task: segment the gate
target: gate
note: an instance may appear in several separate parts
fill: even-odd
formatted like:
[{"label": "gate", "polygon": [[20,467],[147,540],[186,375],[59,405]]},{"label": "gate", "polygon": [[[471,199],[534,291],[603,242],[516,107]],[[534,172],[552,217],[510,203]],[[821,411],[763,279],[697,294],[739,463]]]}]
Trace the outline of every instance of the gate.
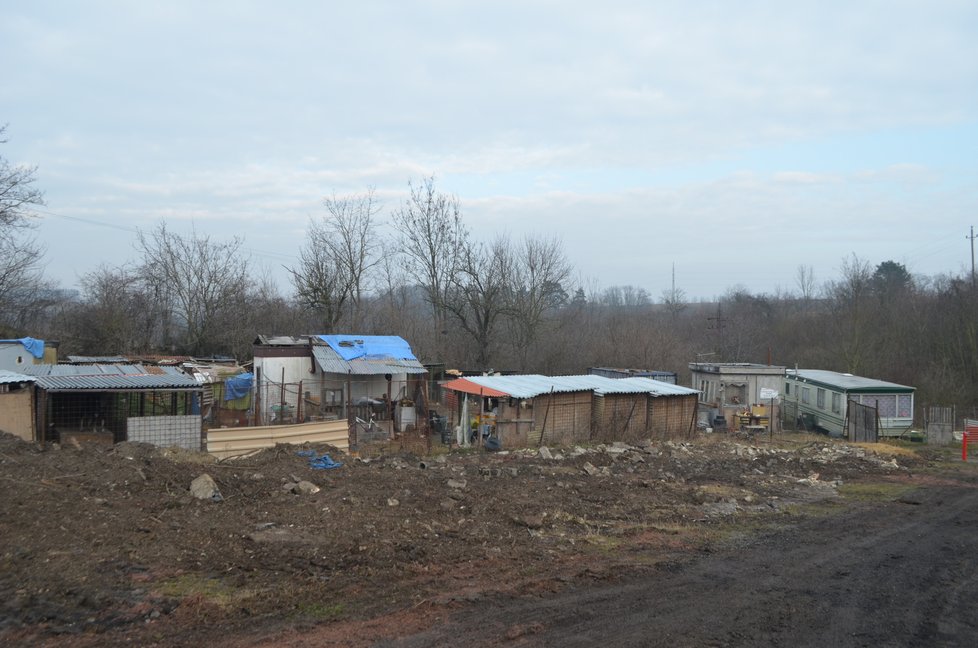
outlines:
[{"label": "gate", "polygon": [[850,442],[877,442],[879,433],[879,420],[878,411],[875,406],[864,405],[850,399],[847,404],[846,427],[847,437]]},{"label": "gate", "polygon": [[945,406],[930,406],[925,411],[925,433],[928,444],[947,445],[953,443],[953,427],[955,419],[955,410],[953,406],[949,407]]},{"label": "gate", "polygon": [[781,417],[781,429],[783,430],[792,429],[798,432],[798,405],[796,401],[784,400],[781,405],[780,411]]}]

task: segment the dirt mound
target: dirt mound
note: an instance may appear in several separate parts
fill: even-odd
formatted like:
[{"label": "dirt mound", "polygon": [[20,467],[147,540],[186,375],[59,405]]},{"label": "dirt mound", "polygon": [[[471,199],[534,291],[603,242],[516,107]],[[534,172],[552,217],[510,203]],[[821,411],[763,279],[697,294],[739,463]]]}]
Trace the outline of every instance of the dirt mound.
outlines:
[{"label": "dirt mound", "polygon": [[[884,456],[867,449],[832,443],[750,445],[721,441],[552,449],[547,459],[537,450],[493,453],[462,451],[436,457],[397,456],[358,460],[327,447],[278,446],[241,459],[216,462],[203,455],[126,442],[112,447],[37,447],[4,434],[0,438],[0,536],[4,537],[0,574],[0,639],[105,644],[132,642],[178,645],[209,639],[227,639],[228,632],[267,631],[273,626],[365,619],[415,605],[448,606],[496,591],[551,591],[579,579],[608,578],[637,561],[650,565],[715,538],[719,524],[742,515],[777,514],[791,501],[833,497],[839,484],[864,476],[904,472],[913,458]],[[190,483],[207,473],[221,493],[219,501],[193,497]],[[316,489],[296,488],[303,481]]]}]

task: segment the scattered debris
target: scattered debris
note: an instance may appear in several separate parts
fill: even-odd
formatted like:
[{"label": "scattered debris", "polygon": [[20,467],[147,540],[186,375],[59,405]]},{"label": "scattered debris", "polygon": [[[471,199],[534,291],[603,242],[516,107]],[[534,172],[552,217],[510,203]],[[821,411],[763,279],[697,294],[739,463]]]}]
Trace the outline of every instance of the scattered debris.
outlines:
[{"label": "scattered debris", "polygon": [[[214,640],[212,618],[228,629],[243,619],[298,614],[299,621],[321,619],[308,601],[334,601],[365,615],[381,614],[409,600],[446,601],[478,592],[530,592],[541,583],[574,582],[580,575],[558,577],[553,570],[584,561],[598,573],[609,573],[607,564],[633,552],[676,551],[707,525],[734,524],[744,515],[770,515],[838,495],[838,485],[881,476],[893,481],[925,460],[916,456],[890,455],[867,448],[812,437],[752,445],[717,434],[696,442],[646,441],[560,448],[532,447],[489,453],[477,449],[430,456],[411,454],[348,458],[329,446],[305,448],[283,445],[205,468],[191,453],[171,454],[138,444],[118,444],[113,449],[39,447],[0,433],[0,477],[17,487],[0,504],[5,530],[3,554],[7,589],[0,588],[6,626],[44,634],[43,646],[64,633],[111,634],[109,644],[132,632],[132,643],[180,644],[137,634],[148,621],[158,636],[188,637],[188,624],[207,618]],[[222,502],[221,506],[199,506],[197,499]],[[906,495],[900,502],[913,506],[920,503]],[[344,467],[320,472],[326,464]]]}]

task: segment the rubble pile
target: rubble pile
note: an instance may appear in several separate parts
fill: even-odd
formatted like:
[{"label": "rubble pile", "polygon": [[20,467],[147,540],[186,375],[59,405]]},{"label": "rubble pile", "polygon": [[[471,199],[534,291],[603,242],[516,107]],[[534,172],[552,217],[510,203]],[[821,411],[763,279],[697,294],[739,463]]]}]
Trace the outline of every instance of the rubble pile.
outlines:
[{"label": "rubble pile", "polygon": [[68,634],[95,638],[107,633],[151,632],[175,646],[202,636],[201,618],[216,635],[251,619],[278,618],[321,620],[314,611],[324,609],[341,618],[366,617],[424,601],[446,603],[476,591],[531,591],[608,573],[640,555],[647,564],[706,542],[703,530],[748,516],[783,514],[788,504],[835,497],[840,483],[906,472],[905,462],[859,447],[826,441],[743,444],[714,437],[693,442],[645,442],[487,452],[463,450],[433,457],[397,456],[358,459],[329,447],[303,448],[282,445],[235,461],[216,462],[206,456],[128,443],[112,447],[37,447],[0,434],[0,537],[0,641]]}]

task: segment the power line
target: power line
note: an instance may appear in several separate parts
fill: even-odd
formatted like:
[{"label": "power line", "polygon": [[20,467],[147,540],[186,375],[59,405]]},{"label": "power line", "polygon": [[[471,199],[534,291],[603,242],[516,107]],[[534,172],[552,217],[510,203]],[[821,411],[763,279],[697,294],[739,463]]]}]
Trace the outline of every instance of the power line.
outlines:
[{"label": "power line", "polygon": [[723,361],[723,330],[728,319],[722,316],[722,302],[718,299],[717,306],[717,316],[706,318],[713,323],[708,327],[713,330],[717,330],[719,343],[717,351],[718,360]]},{"label": "power line", "polygon": [[33,211],[60,218],[82,222],[94,225],[116,229],[133,233],[137,233],[139,232],[138,228],[131,227],[85,218],[74,216],[70,216],[49,211],[34,208]]},{"label": "power line", "polygon": [[[125,226],[87,218],[72,216],[35,208],[33,211],[50,216],[79,222],[97,226],[110,228],[135,234],[139,234],[141,230],[136,227]],[[295,261],[297,257],[293,254],[275,252],[264,250],[260,250],[248,247],[241,248],[255,256],[262,257],[274,261]],[[173,236],[185,242],[187,239],[182,235],[170,232]]]}]

